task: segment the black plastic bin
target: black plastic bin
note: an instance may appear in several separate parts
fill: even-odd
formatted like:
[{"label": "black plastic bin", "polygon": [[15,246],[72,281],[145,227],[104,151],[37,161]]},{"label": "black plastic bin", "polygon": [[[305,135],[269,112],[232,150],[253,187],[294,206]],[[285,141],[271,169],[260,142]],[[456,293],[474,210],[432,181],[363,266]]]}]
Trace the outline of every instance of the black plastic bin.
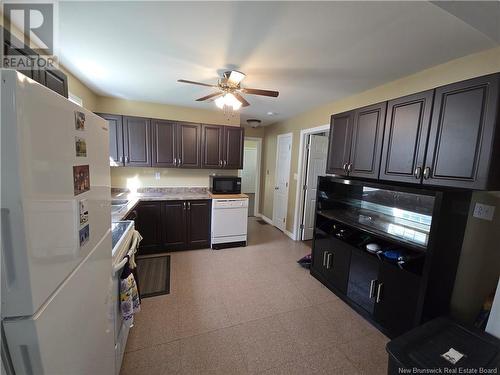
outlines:
[{"label": "black plastic bin", "polygon": [[[495,337],[475,328],[465,327],[447,318],[437,318],[398,337],[387,344],[386,349],[389,355],[388,375],[403,374],[500,374],[500,340]],[[454,364],[443,358],[442,354],[447,353],[451,348],[464,355]]]}]

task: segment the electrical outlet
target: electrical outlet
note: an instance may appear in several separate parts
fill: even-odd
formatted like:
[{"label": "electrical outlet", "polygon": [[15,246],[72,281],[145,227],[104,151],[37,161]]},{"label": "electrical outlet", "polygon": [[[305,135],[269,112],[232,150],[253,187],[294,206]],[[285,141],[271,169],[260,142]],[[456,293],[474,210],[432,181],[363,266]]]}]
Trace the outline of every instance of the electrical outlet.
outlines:
[{"label": "electrical outlet", "polygon": [[156,180],[160,180],[160,172],[155,172],[155,178]]},{"label": "electrical outlet", "polygon": [[479,203],[476,203],[474,209],[473,216],[477,218],[485,220],[492,221],[494,216],[495,206],[492,206]]}]

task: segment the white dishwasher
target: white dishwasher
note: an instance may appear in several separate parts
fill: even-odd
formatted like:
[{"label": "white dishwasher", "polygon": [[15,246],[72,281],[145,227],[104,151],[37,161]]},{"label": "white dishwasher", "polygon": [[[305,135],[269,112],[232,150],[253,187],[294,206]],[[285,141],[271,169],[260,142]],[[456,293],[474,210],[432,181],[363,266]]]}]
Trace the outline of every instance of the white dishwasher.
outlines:
[{"label": "white dishwasher", "polygon": [[248,201],[248,198],[214,198],[212,201],[212,224],[211,239],[212,249],[217,249],[240,246],[246,246],[247,240]]}]

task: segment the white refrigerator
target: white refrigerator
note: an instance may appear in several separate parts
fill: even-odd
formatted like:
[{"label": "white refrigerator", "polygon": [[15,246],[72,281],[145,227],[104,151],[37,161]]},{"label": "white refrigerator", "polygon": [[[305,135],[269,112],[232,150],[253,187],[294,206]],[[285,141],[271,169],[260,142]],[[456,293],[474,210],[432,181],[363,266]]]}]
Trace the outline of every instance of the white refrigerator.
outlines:
[{"label": "white refrigerator", "polygon": [[19,73],[11,70],[1,70],[1,275],[2,360],[18,374],[68,375],[73,374],[113,374],[114,370],[113,293],[112,284],[110,192],[110,175],[108,147],[108,125],[106,121]]}]

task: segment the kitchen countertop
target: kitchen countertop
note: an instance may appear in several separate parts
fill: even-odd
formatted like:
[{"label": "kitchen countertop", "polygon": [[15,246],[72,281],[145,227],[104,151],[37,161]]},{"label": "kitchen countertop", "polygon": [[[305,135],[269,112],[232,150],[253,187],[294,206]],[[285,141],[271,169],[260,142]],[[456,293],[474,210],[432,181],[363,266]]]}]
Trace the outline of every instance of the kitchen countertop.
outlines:
[{"label": "kitchen countertop", "polygon": [[142,188],[136,193],[132,193],[125,189],[112,189],[111,195],[112,199],[127,199],[128,203],[122,207],[119,211],[112,212],[112,222],[123,220],[136,206],[141,201],[159,201],[182,200],[201,200],[212,199],[211,195],[206,188],[184,188]]},{"label": "kitchen countertop", "polygon": [[248,195],[244,194],[213,194],[209,192],[210,199],[234,199],[249,198]]}]

